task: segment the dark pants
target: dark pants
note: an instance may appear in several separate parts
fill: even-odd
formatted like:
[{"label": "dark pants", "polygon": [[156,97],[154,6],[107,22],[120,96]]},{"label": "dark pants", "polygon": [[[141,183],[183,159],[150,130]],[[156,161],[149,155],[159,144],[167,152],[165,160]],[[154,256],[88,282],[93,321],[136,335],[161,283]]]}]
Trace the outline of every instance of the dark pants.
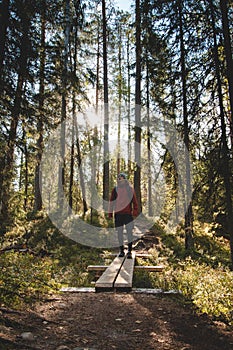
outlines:
[{"label": "dark pants", "polygon": [[130,214],[115,214],[115,226],[117,230],[118,236],[119,245],[122,251],[124,246],[123,239],[123,232],[124,226],[125,226],[127,233],[128,244],[128,248],[131,252],[132,246],[133,236],[132,232],[134,227],[133,218],[134,217]]}]

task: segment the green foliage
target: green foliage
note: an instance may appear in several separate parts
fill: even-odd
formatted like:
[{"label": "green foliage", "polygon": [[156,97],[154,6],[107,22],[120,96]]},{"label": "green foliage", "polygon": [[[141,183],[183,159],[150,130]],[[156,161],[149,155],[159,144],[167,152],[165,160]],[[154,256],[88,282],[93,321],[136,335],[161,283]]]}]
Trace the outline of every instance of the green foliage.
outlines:
[{"label": "green foliage", "polygon": [[233,322],[233,287],[232,272],[228,270],[225,270],[221,267],[214,269],[204,264],[200,264],[189,259],[181,263],[179,267],[174,272],[174,278],[177,287],[188,300],[192,300],[193,304],[203,313],[206,313],[212,316],[226,320],[229,322]]},{"label": "green foliage", "polygon": [[211,232],[211,225],[195,223],[195,243],[196,251],[190,256],[185,256],[185,251],[181,248],[183,236],[181,230],[168,234],[163,230],[154,228],[162,242],[161,249],[158,256],[154,255],[154,264],[157,264],[159,260],[165,267],[163,273],[158,274],[150,273],[149,277],[154,288],[160,288],[164,290],[174,289],[181,292],[185,301],[193,304],[199,312],[204,313],[227,322],[233,325],[233,285],[232,272],[229,267],[230,263],[230,252],[228,240],[214,236]]},{"label": "green foliage", "polygon": [[137,288],[153,288],[153,281],[151,281],[150,276],[150,274],[144,271],[134,271],[133,282],[134,286]]},{"label": "green foliage", "polygon": [[[27,222],[24,220],[7,233],[2,241],[2,248],[12,247],[12,251],[3,253],[0,257],[0,263],[2,267],[0,274],[0,297],[3,304],[10,306],[19,306],[36,301],[44,295],[50,292],[57,292],[61,286],[90,286],[93,278],[87,271],[88,264],[96,264],[100,263],[100,250],[81,245],[73,241],[62,235],[46,216],[45,217],[42,212]],[[20,246],[25,246],[30,253],[14,252],[14,246],[16,249]]]},{"label": "green foliage", "polygon": [[0,263],[1,267],[0,274],[0,298],[2,303],[8,306],[20,307],[26,303],[31,303],[48,293],[57,290],[58,284],[56,283],[54,274],[56,262],[55,262],[48,258],[44,259],[38,258],[31,254],[14,252],[5,252],[0,257]]},{"label": "green foliage", "polygon": [[232,272],[227,269],[225,270],[221,267],[213,268],[205,264],[202,264],[189,258],[187,258],[175,266],[166,265],[164,272],[160,274],[150,274],[150,280],[154,288],[160,288],[164,290],[175,290],[180,291],[184,298],[183,299],[185,303],[192,303],[199,313],[205,313],[213,317],[229,323],[229,324],[233,324],[233,287]]},{"label": "green foliage", "polygon": [[[232,273],[229,268],[230,257],[228,241],[213,234],[211,225],[195,223],[195,251],[188,257],[184,249],[184,235],[181,227],[174,232],[167,233],[166,228],[156,222],[153,229],[156,245],[148,250],[151,256],[147,259],[137,258],[137,265],[164,265],[164,272],[158,273],[135,270],[133,283],[134,287],[157,288],[165,290],[179,290],[183,296],[183,302],[191,304],[200,312],[233,324],[233,286]],[[57,292],[61,286],[91,286],[91,282],[94,281],[94,274],[87,272],[87,265],[108,265],[112,259],[108,257],[110,252],[84,246],[72,241],[58,232],[48,218],[42,216],[16,227],[6,236],[12,244],[25,244],[25,234],[32,253],[6,252],[0,255],[1,270],[0,275],[0,296],[2,304],[13,307],[21,307],[26,304],[34,302],[50,292]],[[43,258],[40,254],[42,248],[45,253]],[[5,241],[4,246],[8,246]]]},{"label": "green foliage", "polygon": [[100,255],[101,251],[98,249],[86,247],[79,244],[71,241],[67,239],[63,241],[63,245],[62,245],[56,249],[55,256],[58,261],[58,268],[56,276],[57,279],[62,286],[74,286],[72,287],[91,286],[92,277],[87,271],[88,265],[95,264],[100,264]]}]

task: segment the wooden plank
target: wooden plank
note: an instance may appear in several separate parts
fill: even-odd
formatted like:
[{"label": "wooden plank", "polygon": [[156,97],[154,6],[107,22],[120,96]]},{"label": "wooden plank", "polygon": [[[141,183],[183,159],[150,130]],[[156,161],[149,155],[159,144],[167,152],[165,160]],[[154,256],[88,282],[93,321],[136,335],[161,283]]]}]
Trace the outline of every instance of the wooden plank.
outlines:
[{"label": "wooden plank", "polygon": [[[164,267],[165,266],[159,265],[153,265],[151,266],[143,265],[141,266],[134,266],[134,269],[137,270],[145,270],[151,272],[159,272],[163,271]],[[88,271],[104,271],[110,266],[106,265],[89,265],[87,268]]]},{"label": "wooden plank", "polygon": [[79,293],[83,292],[88,293],[93,292],[91,293],[95,292],[95,288],[91,287],[64,287],[60,289],[60,292],[68,292],[72,293],[81,292]]},{"label": "wooden plank", "polygon": [[120,270],[123,263],[125,259],[125,257],[116,257],[113,261],[96,282],[95,287],[96,291],[110,291],[114,289],[114,283]]},{"label": "wooden plank", "polygon": [[136,257],[143,258],[152,258],[152,255],[147,253],[136,253]]},{"label": "wooden plank", "polygon": [[109,266],[110,265],[106,266],[108,265],[89,265],[87,268],[88,271],[105,271]]},{"label": "wooden plank", "polygon": [[125,259],[123,264],[118,275],[114,284],[114,288],[119,291],[130,291],[132,288],[133,275],[135,260],[135,252],[132,252],[132,259]]},{"label": "wooden plank", "polygon": [[[182,295],[182,292],[178,290],[171,290],[155,289],[137,288],[132,288],[132,293],[143,294],[178,294]],[[60,289],[60,293],[61,292],[67,293],[65,292],[74,293],[95,293],[95,288],[87,287],[64,287]]]},{"label": "wooden plank", "polygon": [[[148,259],[146,258],[152,258],[152,255],[147,253],[140,253],[134,252],[136,253],[136,257]],[[115,257],[119,254],[117,253],[111,253],[107,255],[101,254],[102,257]]]},{"label": "wooden plank", "polygon": [[156,265],[158,266],[135,266],[135,269],[138,270],[145,270],[151,272],[159,272],[163,271],[164,267],[165,266]]}]

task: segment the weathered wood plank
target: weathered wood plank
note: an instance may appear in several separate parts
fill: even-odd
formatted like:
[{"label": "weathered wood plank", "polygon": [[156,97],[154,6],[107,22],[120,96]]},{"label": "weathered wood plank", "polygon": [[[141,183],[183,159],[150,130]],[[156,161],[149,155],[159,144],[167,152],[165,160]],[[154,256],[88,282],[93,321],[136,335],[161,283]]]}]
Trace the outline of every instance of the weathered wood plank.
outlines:
[{"label": "weathered wood plank", "polygon": [[[148,258],[152,258],[152,255],[147,253],[139,253],[135,252],[136,254],[136,258],[139,257],[139,258],[143,258],[147,259]],[[107,255],[109,258],[110,257],[115,257],[119,254],[117,253],[111,253]],[[106,255],[102,254],[101,255],[102,257],[106,257],[106,256]]]},{"label": "weathered wood plank", "polygon": [[[132,289],[131,293],[144,294],[182,294],[182,292],[178,290],[171,290],[155,289],[137,288],[132,288]],[[64,287],[60,289],[60,293],[61,292],[67,293],[65,292],[74,293],[95,293],[95,288],[87,287]]]},{"label": "weathered wood plank", "polygon": [[114,287],[116,290],[129,291],[132,289],[133,274],[135,261],[135,252],[132,252],[132,259],[125,259],[123,264],[118,275],[114,284]]},{"label": "weathered wood plank", "polygon": [[88,293],[90,292],[94,293],[95,292],[95,288],[91,287],[64,287],[59,290],[62,292],[71,292],[69,293],[84,292]]},{"label": "weathered wood plank", "polygon": [[95,287],[96,291],[110,291],[114,289],[114,283],[120,270],[123,263],[125,259],[125,257],[116,257],[113,261],[96,282]]},{"label": "weathered wood plank", "polygon": [[[134,266],[134,269],[137,270],[145,270],[151,272],[160,272],[164,270],[164,266],[160,265],[153,265],[151,266],[144,265],[140,266]],[[87,268],[88,271],[104,271],[110,266],[108,265],[89,265]]]},{"label": "weathered wood plank", "polygon": [[145,270],[151,272],[159,272],[163,271],[164,267],[165,266],[156,265],[158,266],[135,266],[134,268],[137,270]]},{"label": "weathered wood plank", "polygon": [[136,253],[136,257],[143,258],[147,258],[145,259],[149,258],[152,258],[152,255],[147,253]]}]

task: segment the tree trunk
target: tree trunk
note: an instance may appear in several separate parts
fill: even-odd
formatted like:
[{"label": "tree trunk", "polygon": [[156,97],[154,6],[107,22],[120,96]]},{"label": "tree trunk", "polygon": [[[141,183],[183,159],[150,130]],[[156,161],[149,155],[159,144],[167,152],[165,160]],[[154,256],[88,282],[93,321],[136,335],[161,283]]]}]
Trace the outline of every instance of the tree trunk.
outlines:
[{"label": "tree trunk", "polygon": [[118,29],[118,36],[119,34],[118,40],[119,38],[118,47],[118,129],[117,148],[117,174],[119,174],[121,170],[121,119],[122,99],[122,38],[121,29],[121,25],[119,22]]},{"label": "tree trunk", "polygon": [[8,140],[7,145],[6,160],[3,172],[2,197],[0,217],[2,223],[2,227],[3,231],[5,230],[10,221],[9,205],[11,184],[13,176],[14,158],[15,145],[20,111],[23,91],[23,85],[24,85],[27,68],[27,64],[29,43],[29,38],[28,34],[30,25],[30,18],[29,13],[25,12],[22,21],[23,30],[22,37],[19,62],[19,67],[17,83],[16,91],[12,111],[10,127]]},{"label": "tree trunk", "polygon": [[45,82],[45,60],[46,56],[45,51],[45,39],[46,31],[45,26],[46,22],[45,18],[46,4],[46,0],[43,0],[41,11],[41,37],[40,42],[41,46],[40,55],[39,81],[39,114],[37,124],[38,135],[37,144],[37,149],[35,175],[35,186],[34,190],[35,194],[34,203],[34,210],[39,212],[42,208],[42,199],[40,187],[40,180],[41,176],[40,171],[40,166],[42,157],[43,147],[43,130],[44,108],[44,94],[45,86],[44,88]]},{"label": "tree trunk", "polygon": [[70,8],[70,0],[65,0],[65,24],[66,22],[64,33],[64,52],[63,59],[62,82],[62,96],[61,119],[61,123],[60,146],[60,162],[59,166],[58,185],[58,208],[63,211],[65,192],[64,194],[65,186],[65,148],[66,126],[66,120],[67,98],[67,84],[68,62],[68,54],[69,50],[70,32],[71,25]]},{"label": "tree trunk", "polygon": [[139,211],[140,213],[142,209],[141,194],[141,25],[140,4],[140,0],[136,0],[136,73],[135,96],[135,162],[134,183],[135,191],[138,201]]},{"label": "tree trunk", "polygon": [[128,145],[127,143],[128,151],[128,174],[129,178],[131,174],[131,162],[132,164],[131,155],[131,89],[130,82],[131,84],[130,65],[130,35],[128,31],[127,40],[127,109],[128,129]]},{"label": "tree trunk", "polygon": [[[146,57],[146,99],[147,115],[147,153],[148,169],[147,167],[148,175],[148,184],[147,182],[148,192],[147,200],[148,202],[148,215],[151,216],[153,215],[152,194],[152,187],[151,168],[151,141],[150,122],[150,90],[149,92],[150,86],[149,78],[148,61]],[[148,57],[147,55],[145,56]]]},{"label": "tree trunk", "polygon": [[107,210],[108,203],[109,197],[109,117],[108,94],[108,78],[107,55],[107,32],[106,11],[105,0],[102,0],[102,5],[103,27],[103,54],[104,76],[104,149],[103,162],[104,160],[103,169],[103,207],[106,212]]},{"label": "tree trunk", "polygon": [[75,123],[76,139],[77,155],[79,171],[80,185],[83,201],[83,216],[84,216],[88,209],[86,201],[86,194],[85,187],[84,176],[83,171],[81,166],[82,160],[81,152],[80,148],[79,135],[77,121],[75,117]]},{"label": "tree trunk", "polygon": [[75,129],[75,120],[76,116],[75,109],[76,111],[75,104],[75,92],[73,89],[72,94],[73,94],[72,101],[72,118],[71,143],[70,162],[70,170],[69,187],[69,191],[68,195],[69,201],[69,214],[73,213],[72,212],[73,206],[73,192],[74,174],[74,149],[75,149],[74,145],[75,139],[74,141]]},{"label": "tree trunk", "polygon": [[[92,152],[91,171],[91,215],[90,220],[93,224],[94,214],[96,211],[96,209],[94,207],[95,200],[96,200],[95,196],[95,192],[97,184],[96,178],[97,176],[97,170],[98,158],[99,152]],[[97,147],[99,141],[98,132],[98,128],[96,127],[94,128],[93,141],[93,146],[96,151]],[[92,147],[91,144],[90,139],[89,140],[89,141],[90,151]]]},{"label": "tree trunk", "polygon": [[26,133],[24,127],[23,128],[23,135],[24,153],[25,160],[24,165],[24,211],[27,212],[28,206],[28,197],[29,179],[29,163],[28,159],[29,155],[27,144]]},{"label": "tree trunk", "polygon": [[228,229],[230,236],[230,242],[231,258],[232,270],[233,268],[233,219],[232,196],[231,176],[230,165],[230,160],[228,147],[227,143],[226,126],[224,114],[223,96],[222,94],[221,79],[219,61],[218,54],[218,50],[216,30],[215,21],[214,10],[212,0],[209,0],[210,7],[211,13],[211,18],[213,34],[214,46],[214,60],[215,66],[218,91],[219,105],[220,111],[221,129],[222,135],[221,139],[222,143],[222,163],[220,167],[222,170],[222,175],[224,180],[225,190],[226,205],[227,219]]},{"label": "tree trunk", "polygon": [[9,10],[9,0],[2,0],[1,4],[0,5],[0,39],[1,37],[0,44],[0,93],[2,92],[3,88],[3,80],[2,82],[3,74],[3,67],[5,52],[6,42],[7,34],[7,30],[9,23],[9,15],[10,17]]},{"label": "tree trunk", "polygon": [[193,218],[191,196],[190,159],[189,150],[189,125],[188,121],[187,100],[187,77],[185,57],[184,37],[183,28],[182,7],[182,3],[180,0],[178,5],[179,21],[180,41],[181,61],[181,65],[182,87],[183,109],[184,136],[184,143],[186,148],[185,151],[185,156],[186,178],[185,201],[187,210],[185,214],[185,246],[186,250],[193,250]]},{"label": "tree trunk", "polygon": [[[91,187],[92,185],[91,194],[91,202],[90,207],[91,205],[90,221],[92,225],[93,222],[95,210],[94,205],[94,198],[96,182],[97,161],[97,154],[92,153],[92,159],[91,170],[92,168],[91,177]],[[100,81],[100,56],[101,58],[100,49],[100,29],[99,20],[98,23],[98,27],[97,48],[97,53],[96,74],[96,96],[95,109],[97,114],[98,114],[99,108],[99,101]],[[97,127],[95,127],[94,132],[94,137],[93,135],[94,140],[93,145],[94,149],[97,146],[98,142],[98,131]],[[90,151],[91,149],[91,143],[89,139]]]},{"label": "tree trunk", "polygon": [[[75,132],[76,104],[76,92],[74,88],[72,90],[72,119],[71,142],[70,163],[70,168],[69,187],[69,191],[68,195],[69,201],[69,214],[73,213],[72,212],[73,206],[73,193],[74,173],[74,166],[75,160],[74,162],[75,146]],[[73,74],[74,80],[76,76],[77,64],[77,58],[78,38],[78,22],[76,22],[75,25],[74,43],[73,64]]]},{"label": "tree trunk", "polygon": [[96,112],[98,115],[99,101],[99,97],[100,83],[99,79],[100,75],[100,27],[98,22],[98,29],[97,46],[97,55],[96,72],[96,102],[95,104]]},{"label": "tree trunk", "polygon": [[222,15],[223,32],[224,36],[224,46],[226,58],[227,75],[229,88],[230,108],[230,122],[231,142],[231,147],[233,150],[233,73],[232,75],[233,69],[233,61],[232,56],[231,41],[228,16],[227,0],[220,0],[221,11]]}]

